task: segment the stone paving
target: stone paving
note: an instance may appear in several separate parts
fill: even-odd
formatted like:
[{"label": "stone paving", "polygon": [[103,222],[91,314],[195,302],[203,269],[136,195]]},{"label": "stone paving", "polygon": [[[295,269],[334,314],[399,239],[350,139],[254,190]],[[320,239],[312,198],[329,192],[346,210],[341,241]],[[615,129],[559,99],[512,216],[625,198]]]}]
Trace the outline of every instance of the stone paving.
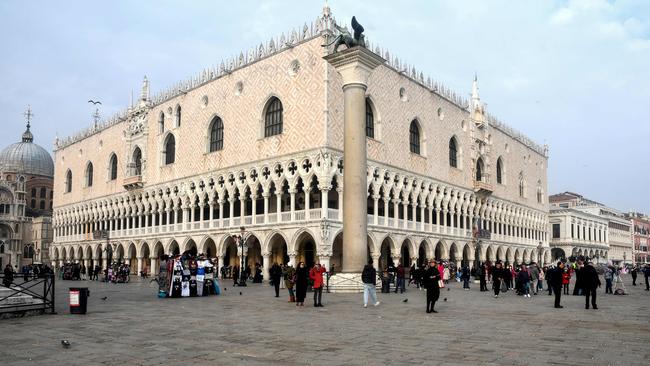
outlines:
[{"label": "stone paving", "polygon": [[[0,365],[235,365],[303,364],[326,365],[431,364],[473,365],[482,364],[521,365],[643,365],[650,359],[650,293],[626,283],[630,296],[604,295],[604,289],[598,289],[599,310],[584,310],[584,297],[563,296],[564,309],[553,309],[553,298],[545,293],[526,299],[510,292],[496,300],[488,292],[480,293],[476,284],[471,291],[463,291],[460,284],[454,283],[442,292],[437,314],[425,314],[424,292],[410,287],[405,294],[379,294],[381,306],[363,309],[361,294],[324,294],[324,308],[315,309],[308,300],[302,309],[286,302],[285,289],[279,299],[274,297],[272,288],[267,285],[254,285],[244,288],[233,288],[227,279],[223,295],[203,298],[157,299],[155,285],[140,281],[124,284],[87,283],[91,291],[88,315],[70,315],[67,306],[67,287],[83,285],[79,282],[57,281],[57,314],[0,320]],[[73,345],[66,350],[60,345],[64,338]]]}]

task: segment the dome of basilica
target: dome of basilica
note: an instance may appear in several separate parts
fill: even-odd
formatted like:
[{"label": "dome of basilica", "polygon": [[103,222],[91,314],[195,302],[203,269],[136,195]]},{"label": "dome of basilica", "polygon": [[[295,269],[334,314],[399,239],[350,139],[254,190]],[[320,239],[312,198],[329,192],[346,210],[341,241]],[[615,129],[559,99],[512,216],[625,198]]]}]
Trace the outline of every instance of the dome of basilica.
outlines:
[{"label": "dome of basilica", "polygon": [[22,141],[10,145],[0,152],[0,171],[18,173],[29,175],[36,175],[53,177],[54,171],[54,164],[51,155],[42,147],[33,142],[33,136],[30,130],[30,126],[28,122],[27,129],[22,136]]}]

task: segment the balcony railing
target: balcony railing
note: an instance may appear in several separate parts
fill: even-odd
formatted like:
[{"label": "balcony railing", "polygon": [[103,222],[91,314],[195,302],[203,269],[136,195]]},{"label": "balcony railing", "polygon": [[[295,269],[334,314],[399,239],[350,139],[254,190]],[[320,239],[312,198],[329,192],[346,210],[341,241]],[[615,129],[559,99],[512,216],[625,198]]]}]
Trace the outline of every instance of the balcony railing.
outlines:
[{"label": "balcony railing", "polygon": [[483,194],[491,194],[493,191],[493,187],[490,183],[482,181],[474,181],[474,190],[476,193]]},{"label": "balcony railing", "polygon": [[125,178],[124,177],[123,184],[124,188],[128,190],[142,188],[144,183],[141,175],[136,175]]}]

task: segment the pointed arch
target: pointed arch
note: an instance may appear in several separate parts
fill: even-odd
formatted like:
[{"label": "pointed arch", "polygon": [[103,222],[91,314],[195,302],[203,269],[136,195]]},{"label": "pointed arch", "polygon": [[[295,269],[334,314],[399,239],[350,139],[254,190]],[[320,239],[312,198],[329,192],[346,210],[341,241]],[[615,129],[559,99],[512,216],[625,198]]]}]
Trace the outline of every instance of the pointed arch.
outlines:
[{"label": "pointed arch", "polygon": [[459,148],[457,138],[454,136],[452,136],[449,141],[449,166],[455,168],[459,168]]},{"label": "pointed arch", "polygon": [[211,120],[208,127],[208,134],[209,138],[208,143],[208,152],[213,152],[222,150],[224,145],[224,127],[223,120],[219,116],[215,115]]},{"label": "pointed arch", "polygon": [[497,184],[505,184],[505,175],[503,158],[504,157],[500,156],[497,158],[496,167],[496,180]]},{"label": "pointed arch", "polygon": [[372,102],[369,97],[366,97],[365,102],[365,106],[366,128],[366,137],[375,139],[375,119],[374,106]]},{"label": "pointed arch", "polygon": [[161,111],[159,115],[158,122],[158,126],[159,126],[158,130],[159,134],[163,134],[165,131],[165,116],[164,111]]},{"label": "pointed arch", "polygon": [[283,130],[283,105],[279,98],[272,96],[267,102],[264,109],[264,137],[268,137],[282,134]]},{"label": "pointed arch", "polygon": [[69,169],[67,169],[65,179],[65,193],[68,193],[72,191],[72,178],[73,180],[72,171]]},{"label": "pointed arch", "polygon": [[484,161],[482,157],[479,157],[476,162],[475,175],[475,180],[480,182],[481,180],[482,182],[485,174],[485,166]]},{"label": "pointed arch", "polygon": [[175,108],[175,127],[179,127],[181,126],[182,118],[182,109],[180,105],[178,103]]},{"label": "pointed arch", "polygon": [[109,158],[108,171],[108,181],[112,181],[117,179],[118,171],[118,160],[117,155],[113,152],[112,152]]},{"label": "pointed arch", "polygon": [[91,161],[88,161],[86,165],[85,174],[85,187],[91,187],[93,186],[93,182],[94,172],[93,165]]},{"label": "pointed arch", "polygon": [[142,152],[139,146],[136,146],[132,154],[132,159],[131,164],[132,170],[131,174],[134,176],[138,176],[142,175]]},{"label": "pointed arch", "polygon": [[421,155],[421,130],[419,122],[417,119],[413,119],[410,124],[409,130],[409,134],[410,152],[416,154]]},{"label": "pointed arch", "polygon": [[163,165],[169,165],[175,163],[175,157],[176,143],[174,134],[170,133],[164,138],[162,153],[162,157]]}]

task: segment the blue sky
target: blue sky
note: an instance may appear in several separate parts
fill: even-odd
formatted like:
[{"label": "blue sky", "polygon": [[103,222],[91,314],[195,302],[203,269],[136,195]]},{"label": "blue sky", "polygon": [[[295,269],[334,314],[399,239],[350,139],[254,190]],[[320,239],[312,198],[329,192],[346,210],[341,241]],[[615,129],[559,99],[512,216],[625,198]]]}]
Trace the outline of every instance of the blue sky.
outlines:
[{"label": "blue sky", "polygon": [[[550,144],[549,192],[571,190],[624,211],[635,210],[650,213],[650,195],[647,188],[650,181],[650,114],[645,110],[650,104],[650,1],[644,0],[421,0],[359,0],[355,1],[329,0],[329,4],[337,20],[346,22],[356,14],[371,41],[389,49],[391,53],[461,94],[468,95],[474,73],[478,73],[481,96],[489,112],[540,143]],[[127,107],[132,89],[137,97],[143,76],[148,75],[153,93],[234,55],[315,18],[321,11],[323,0],[281,1],[38,1],[7,0],[0,2],[0,109],[0,147],[17,141],[24,129],[23,111],[30,103],[35,114],[32,128],[37,142],[50,150],[56,133],[62,138],[92,124],[92,108],[87,99],[102,100],[102,114],[108,116]]]}]

